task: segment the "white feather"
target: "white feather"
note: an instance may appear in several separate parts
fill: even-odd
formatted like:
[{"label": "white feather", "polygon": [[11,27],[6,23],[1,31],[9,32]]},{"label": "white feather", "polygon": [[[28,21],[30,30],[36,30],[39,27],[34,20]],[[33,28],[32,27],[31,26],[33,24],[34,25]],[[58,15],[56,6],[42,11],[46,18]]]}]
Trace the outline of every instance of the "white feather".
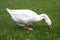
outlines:
[{"label": "white feather", "polygon": [[[35,12],[31,10],[26,9],[22,9],[18,10],[20,9],[16,10],[11,10],[7,8],[8,9],[6,9],[11,16],[13,20],[17,23],[22,26],[22,25],[27,24],[34,22],[40,21],[41,20],[45,18],[47,18],[44,20],[47,21],[47,24],[51,23],[51,21],[48,17],[47,15],[39,15]],[[46,19],[47,19],[48,20],[46,20]]]}]

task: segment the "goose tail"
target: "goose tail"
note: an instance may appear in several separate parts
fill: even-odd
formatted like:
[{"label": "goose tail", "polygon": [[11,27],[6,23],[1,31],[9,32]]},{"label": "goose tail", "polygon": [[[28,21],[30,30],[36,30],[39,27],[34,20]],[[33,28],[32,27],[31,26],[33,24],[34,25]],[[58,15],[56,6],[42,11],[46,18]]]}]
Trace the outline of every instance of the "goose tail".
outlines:
[{"label": "goose tail", "polygon": [[7,12],[11,15],[13,15],[12,10],[11,10],[8,8],[6,8]]},{"label": "goose tail", "polygon": [[9,12],[7,13],[11,13],[11,10],[7,8],[5,9]]},{"label": "goose tail", "polygon": [[6,8],[7,11],[11,9]]}]

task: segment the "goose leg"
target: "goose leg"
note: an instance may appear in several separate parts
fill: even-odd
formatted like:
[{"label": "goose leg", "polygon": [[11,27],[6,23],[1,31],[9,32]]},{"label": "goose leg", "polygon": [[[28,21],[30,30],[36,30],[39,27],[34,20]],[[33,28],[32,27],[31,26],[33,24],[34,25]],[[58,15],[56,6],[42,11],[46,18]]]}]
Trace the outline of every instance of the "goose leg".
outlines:
[{"label": "goose leg", "polygon": [[24,29],[29,30],[33,30],[33,28],[31,28],[27,25],[25,24],[23,27]]}]

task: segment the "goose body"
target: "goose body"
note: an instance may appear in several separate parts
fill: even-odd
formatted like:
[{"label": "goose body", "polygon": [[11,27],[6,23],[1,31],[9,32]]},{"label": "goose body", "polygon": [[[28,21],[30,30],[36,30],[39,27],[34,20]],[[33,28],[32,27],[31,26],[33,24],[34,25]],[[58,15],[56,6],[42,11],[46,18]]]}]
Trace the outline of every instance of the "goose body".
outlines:
[{"label": "goose body", "polygon": [[33,22],[34,22],[38,21],[36,19],[38,16],[39,15],[35,12],[31,10],[25,9],[17,10],[13,10],[7,9],[8,12],[11,16],[13,20],[19,24],[23,24],[21,25],[25,24],[29,24]]},{"label": "goose body", "polygon": [[29,24],[33,22],[37,22],[42,20],[43,18],[47,24],[50,25],[51,25],[51,21],[49,17],[45,14],[38,15],[37,13],[31,10],[25,9],[12,10],[7,8],[8,9],[6,9],[11,16],[12,18],[18,25],[23,26],[26,24],[28,25]]}]

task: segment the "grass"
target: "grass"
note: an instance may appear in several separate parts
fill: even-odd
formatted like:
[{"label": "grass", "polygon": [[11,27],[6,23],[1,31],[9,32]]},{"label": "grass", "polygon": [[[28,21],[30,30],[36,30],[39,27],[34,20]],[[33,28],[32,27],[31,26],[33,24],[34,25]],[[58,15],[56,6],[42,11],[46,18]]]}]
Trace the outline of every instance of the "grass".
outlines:
[{"label": "grass", "polygon": [[[0,40],[60,40],[60,22],[59,24],[60,20],[60,0],[0,0]],[[7,11],[6,12],[6,8],[15,9],[30,9],[36,12],[37,12],[37,14],[45,13],[51,18],[53,26],[53,29],[48,29],[48,27],[46,23],[45,24],[44,20],[40,21],[41,22],[34,23],[28,26],[34,27],[32,28],[35,30],[31,31],[25,30],[14,22],[11,18]]]}]

